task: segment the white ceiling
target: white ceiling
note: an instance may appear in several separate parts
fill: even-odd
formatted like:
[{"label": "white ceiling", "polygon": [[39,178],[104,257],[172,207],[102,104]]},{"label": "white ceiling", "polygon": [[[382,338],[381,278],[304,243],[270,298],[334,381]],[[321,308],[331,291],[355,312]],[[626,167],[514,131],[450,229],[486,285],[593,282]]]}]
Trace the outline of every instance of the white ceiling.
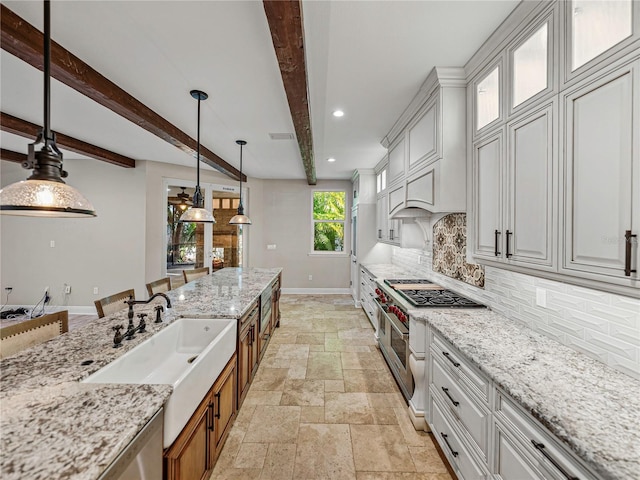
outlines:
[{"label": "white ceiling", "polygon": [[[269,31],[261,1],[52,1],[52,39],[195,139],[197,102],[188,94],[193,87],[207,92],[210,98],[202,104],[201,143],[238,169],[240,151],[234,140],[245,139],[243,171],[252,178],[306,179],[296,140],[271,140],[268,133],[294,133],[293,126]],[[321,179],[350,178],[354,168],[372,168],[386,152],[379,143],[417,92],[433,66],[463,66],[519,2],[514,0],[428,1],[387,1],[303,1],[303,10],[312,128],[317,177]],[[193,166],[195,159],[59,82],[52,80],[52,129],[133,158]],[[42,73],[2,50],[0,54],[0,99],[2,111],[35,123],[42,124]],[[42,30],[42,1],[5,1],[1,2],[36,27]],[[26,153],[28,140],[3,132],[0,137],[2,147]],[[346,111],[340,120],[330,114],[338,107]],[[67,151],[64,158],[83,158]],[[338,161],[328,164],[327,157],[335,157]]]}]

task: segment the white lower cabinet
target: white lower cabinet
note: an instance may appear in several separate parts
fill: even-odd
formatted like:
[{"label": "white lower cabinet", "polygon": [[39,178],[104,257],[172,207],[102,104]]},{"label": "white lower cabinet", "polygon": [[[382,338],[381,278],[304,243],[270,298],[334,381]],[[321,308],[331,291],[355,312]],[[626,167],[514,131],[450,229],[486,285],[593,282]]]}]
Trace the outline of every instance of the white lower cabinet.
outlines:
[{"label": "white lower cabinet", "polygon": [[376,284],[375,277],[368,272],[364,267],[360,267],[360,299],[361,305],[375,330],[377,327],[377,306],[375,302],[375,289],[377,288]]},{"label": "white lower cabinet", "polygon": [[430,395],[429,402],[429,421],[433,435],[437,440],[446,456],[450,464],[459,480],[478,480],[491,478],[490,474],[485,462],[477,458],[472,454],[472,450],[465,442],[462,435],[455,426],[457,422],[447,413],[445,413],[447,409],[439,403],[435,396]]},{"label": "white lower cabinet", "polygon": [[583,461],[570,451],[538,421],[517,404],[449,342],[430,326],[428,336],[429,357],[428,412],[427,417],[431,431],[459,479],[550,480],[602,480]]}]

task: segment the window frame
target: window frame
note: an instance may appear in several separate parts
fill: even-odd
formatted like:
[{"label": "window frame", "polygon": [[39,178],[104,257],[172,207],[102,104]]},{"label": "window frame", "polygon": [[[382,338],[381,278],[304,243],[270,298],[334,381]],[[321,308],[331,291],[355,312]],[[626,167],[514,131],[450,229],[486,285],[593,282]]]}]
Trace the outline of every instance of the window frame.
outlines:
[{"label": "window frame", "polygon": [[[348,213],[350,210],[349,201],[346,189],[340,188],[316,188],[311,190],[310,201],[310,217],[311,221],[310,238],[310,246],[309,255],[330,256],[348,256],[348,252],[346,250],[346,244],[348,237],[347,233],[348,217]],[[341,220],[318,220],[314,219],[314,213],[313,209],[314,205],[314,197],[316,192],[343,192],[345,199],[345,205],[344,218]],[[343,223],[343,251],[331,251],[315,250],[314,245],[315,223]]]}]

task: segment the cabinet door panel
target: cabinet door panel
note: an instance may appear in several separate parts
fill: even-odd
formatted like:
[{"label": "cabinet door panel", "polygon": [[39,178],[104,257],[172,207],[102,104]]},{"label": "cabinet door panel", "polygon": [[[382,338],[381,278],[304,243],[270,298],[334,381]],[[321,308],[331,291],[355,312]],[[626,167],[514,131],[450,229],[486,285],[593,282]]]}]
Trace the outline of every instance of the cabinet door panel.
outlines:
[{"label": "cabinet door panel", "polygon": [[405,140],[403,136],[398,143],[390,149],[389,154],[388,177],[388,184],[390,185],[402,178],[405,172]]},{"label": "cabinet door panel", "polygon": [[634,152],[640,126],[633,113],[633,90],[638,88],[637,69],[637,63],[571,94],[565,98],[566,118],[566,186],[565,225],[566,231],[564,267],[583,271],[624,277],[625,253],[624,231],[638,229],[633,217],[638,215],[633,209],[632,191],[638,185],[638,152]]},{"label": "cabinet door panel", "polygon": [[238,408],[239,408],[248,390],[250,384],[252,368],[252,353],[251,336],[252,330],[250,326],[242,331],[239,337],[238,360]]},{"label": "cabinet door panel", "polygon": [[403,185],[391,190],[388,194],[388,214],[391,215],[405,205],[405,186]]},{"label": "cabinet door panel", "polygon": [[438,102],[433,101],[424,114],[409,131],[409,170],[413,169],[418,163],[431,157],[437,153],[437,114]]},{"label": "cabinet door panel", "polygon": [[503,135],[501,130],[497,135],[492,136],[474,145],[473,170],[475,201],[474,254],[491,258],[502,257],[504,254],[502,245],[504,236],[501,217],[502,195]]},{"label": "cabinet door panel", "polygon": [[[552,262],[554,152],[553,121],[553,106],[551,105],[509,126],[510,194],[508,227],[505,231],[505,248],[513,256],[509,258],[515,262],[530,263],[551,266]],[[512,234],[507,236],[507,230]]]},{"label": "cabinet door panel", "polygon": [[427,171],[422,170],[412,178],[407,181],[407,198],[406,205],[410,207],[422,207],[428,209],[434,206],[435,200],[434,196],[435,172],[435,167],[429,166]]},{"label": "cabinet door panel", "polygon": [[544,479],[543,475],[533,466],[525,453],[511,437],[503,430],[501,426],[496,425],[495,430],[496,455],[495,462],[495,472],[499,478],[504,480],[539,479]]}]

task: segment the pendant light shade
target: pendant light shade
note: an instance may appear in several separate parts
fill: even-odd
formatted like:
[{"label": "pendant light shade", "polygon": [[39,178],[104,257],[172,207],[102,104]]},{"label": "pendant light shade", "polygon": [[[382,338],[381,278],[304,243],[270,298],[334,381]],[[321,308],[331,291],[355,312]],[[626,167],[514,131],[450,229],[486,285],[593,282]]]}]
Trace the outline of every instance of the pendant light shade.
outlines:
[{"label": "pendant light shade", "polygon": [[[55,143],[55,135],[50,128],[50,1],[44,0],[44,119],[43,128],[34,143],[30,144],[28,150],[28,159],[21,165],[26,169],[32,169],[32,175],[26,180],[9,185],[0,191],[0,214],[13,215],[43,217],[73,217],[84,218],[95,217],[96,213],[92,204],[78,191],[64,182],[67,172],[63,170],[62,154]],[[41,142],[45,145],[37,152],[35,146]]]},{"label": "pendant light shade", "polygon": [[252,223],[249,217],[244,214],[244,208],[242,202],[242,156],[243,146],[247,144],[247,142],[243,140],[237,140],[236,142],[240,147],[240,199],[238,208],[237,215],[233,216],[229,222],[229,224],[240,225],[251,225]]},{"label": "pendant light shade", "polygon": [[206,100],[208,96],[205,92],[197,90],[192,90],[190,93],[192,97],[198,101],[197,126],[197,154],[196,158],[197,168],[197,182],[195,191],[193,197],[193,205],[182,214],[179,221],[185,223],[189,222],[204,223],[217,223],[212,213],[204,208],[204,201],[201,192],[199,183],[200,177],[200,104],[202,100]]}]

